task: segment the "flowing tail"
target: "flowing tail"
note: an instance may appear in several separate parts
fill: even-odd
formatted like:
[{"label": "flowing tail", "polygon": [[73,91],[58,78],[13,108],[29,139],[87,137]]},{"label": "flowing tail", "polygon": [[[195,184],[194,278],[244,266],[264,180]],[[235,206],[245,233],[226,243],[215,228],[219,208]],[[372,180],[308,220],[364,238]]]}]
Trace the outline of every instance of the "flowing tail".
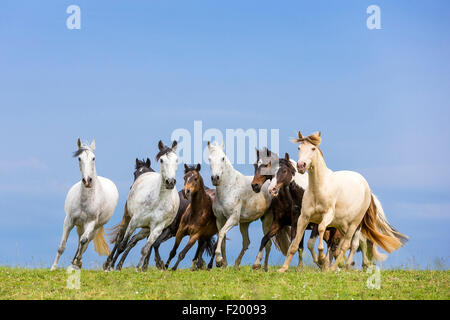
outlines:
[{"label": "flowing tail", "polygon": [[105,233],[103,225],[97,232],[93,240],[94,242],[94,248],[96,252],[100,255],[109,255],[110,251],[107,243],[105,239]]},{"label": "flowing tail", "polygon": [[291,228],[290,226],[286,226],[277,232],[277,233],[272,239],[273,242],[278,250],[281,251],[284,256],[286,256],[291,243]]},{"label": "flowing tail", "polygon": [[388,223],[380,202],[372,193],[370,205],[361,223],[361,230],[365,237],[373,244],[372,249],[372,255],[375,260],[383,259],[383,255],[378,252],[376,247],[377,245],[389,253],[398,249],[405,244],[408,240],[407,236],[399,232]]},{"label": "flowing tail", "polygon": [[206,249],[205,247],[207,255],[211,257],[212,256],[215,254],[216,241],[213,236],[207,240]]},{"label": "flowing tail", "polygon": [[112,244],[116,244],[116,243],[121,241],[123,237],[127,227],[131,219],[132,218],[128,215],[127,206],[127,202],[124,207],[124,212],[123,217],[120,223],[112,228],[108,229],[108,231],[111,231],[108,235],[110,243]]}]

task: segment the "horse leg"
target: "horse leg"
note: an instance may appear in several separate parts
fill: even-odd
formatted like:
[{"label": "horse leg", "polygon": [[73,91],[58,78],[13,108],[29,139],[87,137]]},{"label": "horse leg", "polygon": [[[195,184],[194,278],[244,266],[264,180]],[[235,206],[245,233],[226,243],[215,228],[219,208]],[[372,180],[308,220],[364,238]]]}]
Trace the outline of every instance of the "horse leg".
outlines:
[{"label": "horse leg", "polygon": [[371,259],[369,259],[368,250],[368,240],[362,235],[361,235],[359,240],[359,246],[361,250],[362,256],[362,266],[363,270],[366,270],[368,266],[370,266],[372,263]]},{"label": "horse leg", "polygon": [[158,225],[154,226],[150,226],[150,234],[147,239],[147,241],[144,247],[142,248],[141,253],[141,258],[136,268],[138,270],[140,269],[144,262],[145,258],[149,253],[153,244],[162,232],[164,227],[163,223]]},{"label": "horse leg", "polygon": [[[170,229],[170,226],[165,228],[161,234],[157,239],[153,245],[153,246],[155,253],[155,264],[158,269],[165,269],[165,267],[164,263],[161,258],[159,252],[159,248],[162,242],[164,242],[173,236]],[[145,260],[144,262],[143,269],[146,269],[149,262],[150,254]]]},{"label": "horse leg", "polygon": [[[266,234],[270,230],[272,223],[273,225],[274,218],[273,213],[269,214],[265,213],[261,218],[263,233],[264,234]],[[264,262],[264,271],[268,272],[268,265],[269,259],[272,243],[272,241],[267,241],[265,247],[265,253],[266,251]]]},{"label": "horse leg", "polygon": [[116,253],[110,264],[110,268],[114,268],[115,263],[121,253],[125,251],[126,247],[131,236],[134,232],[136,230],[137,226],[135,219],[134,218],[133,220],[134,216],[130,221],[126,229],[125,233],[123,237],[118,244]]},{"label": "horse leg", "polygon": [[193,259],[192,262],[191,270],[194,271],[200,269],[202,269],[204,265],[205,264],[203,258],[202,260],[202,256],[206,247],[207,243],[207,242],[201,239],[199,239],[198,242],[197,250],[196,251]]},{"label": "horse leg", "polygon": [[55,258],[54,262],[51,268],[52,271],[56,269],[60,257],[64,252],[66,247],[66,243],[69,235],[74,226],[74,225],[71,220],[68,216],[66,216],[64,221],[63,228],[63,232],[60,244],[59,245],[57,250],[57,254]]},{"label": "horse leg", "polygon": [[313,228],[311,232],[310,237],[307,244],[308,249],[310,252],[314,263],[319,266],[318,261],[318,259],[315,250],[315,243],[318,236],[319,235],[318,230],[318,226],[317,224],[313,224]]},{"label": "horse leg", "polygon": [[261,268],[261,262],[263,254],[263,251],[266,245],[270,240],[271,238],[277,234],[277,233],[281,228],[280,224],[278,220],[274,220],[269,230],[264,236],[261,241],[260,247],[255,261],[252,267],[252,268],[256,270]]},{"label": "horse leg", "polygon": [[126,258],[131,250],[137,243],[139,241],[145,238],[149,235],[149,229],[145,228],[144,228],[140,230],[140,232],[133,236],[130,240],[119,262],[116,267],[116,270],[121,270],[124,262]]},{"label": "horse leg", "polygon": [[350,253],[349,254],[347,260],[345,264],[346,269],[350,269],[353,264],[354,266],[353,259],[353,258],[359,247],[360,238],[360,234],[361,234],[359,227],[355,232],[351,241]]},{"label": "horse leg", "polygon": [[350,247],[350,244],[353,236],[358,226],[357,224],[353,224],[348,227],[348,228],[340,242],[337,251],[338,249],[338,255],[333,265],[331,266],[330,271],[335,271],[337,268],[341,260],[347,251]]},{"label": "horse leg", "polygon": [[224,259],[221,254],[221,251],[218,249],[221,248],[226,236],[226,234],[232,227],[236,226],[239,222],[239,214],[241,209],[239,205],[237,208],[236,206],[234,213],[229,217],[224,226],[220,229],[218,239],[218,243],[215,254],[216,254],[216,266],[221,267],[223,264]]},{"label": "horse leg", "polygon": [[171,270],[174,271],[177,269],[178,265],[184,258],[186,254],[191,248],[199,238],[199,234],[198,233],[191,236],[190,237],[188,242],[184,249],[179,253],[178,258],[175,264]]},{"label": "horse leg", "polygon": [[238,257],[235,262],[234,268],[239,270],[239,266],[241,262],[242,258],[245,253],[246,249],[247,250],[250,243],[248,232],[249,224],[251,224],[247,222],[245,223],[240,223],[240,230],[242,237],[242,248],[240,253]]},{"label": "horse leg", "polygon": [[302,238],[307,227],[309,222],[309,217],[307,217],[304,214],[299,217],[297,224],[297,233],[288,250],[288,253],[285,260],[283,266],[277,271],[280,272],[284,272],[288,269],[293,256],[298,250],[301,239]]},{"label": "horse leg", "polygon": [[165,265],[165,268],[166,270],[169,266],[171,261],[174,257],[176,255],[176,251],[178,248],[184,236],[184,234],[180,228],[179,231],[177,231],[175,242],[173,247],[169,255],[169,257]]},{"label": "horse leg", "polygon": [[84,230],[82,234],[79,238],[79,245],[76,256],[72,262],[72,264],[80,268],[81,268],[82,264],[82,256],[85,251],[87,248],[89,243],[94,237],[96,233],[96,230],[94,230],[95,225],[95,221],[92,221],[84,225]]},{"label": "horse leg", "polygon": [[318,259],[319,265],[321,265],[323,270],[324,269],[326,268],[325,261],[326,257],[324,253],[323,254],[324,249],[323,238],[327,227],[332,221],[334,217],[334,213],[331,209],[325,213],[322,219],[322,220],[318,226],[319,238],[319,242],[318,247],[319,255]]},{"label": "horse leg", "polygon": [[[208,269],[211,269],[213,266],[214,258],[214,254],[212,254],[210,260],[210,262],[208,264]],[[216,242],[214,247],[214,251],[216,250],[217,246],[217,242]]]}]

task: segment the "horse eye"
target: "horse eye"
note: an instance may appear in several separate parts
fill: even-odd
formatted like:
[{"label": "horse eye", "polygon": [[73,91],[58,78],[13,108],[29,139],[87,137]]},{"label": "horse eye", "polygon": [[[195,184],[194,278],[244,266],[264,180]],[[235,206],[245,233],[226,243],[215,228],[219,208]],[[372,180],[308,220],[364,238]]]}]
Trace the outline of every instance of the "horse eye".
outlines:
[{"label": "horse eye", "polygon": [[222,160],[223,162],[225,158],[223,156]]},{"label": "horse eye", "polygon": [[163,163],[163,159],[161,159],[160,162]]},{"label": "horse eye", "polygon": [[312,151],[315,151],[317,149],[314,147],[313,146]]},{"label": "horse eye", "polygon": [[78,157],[78,160],[81,161],[81,159],[82,158]]},{"label": "horse eye", "polygon": [[94,161],[95,161],[95,157],[91,160]]}]

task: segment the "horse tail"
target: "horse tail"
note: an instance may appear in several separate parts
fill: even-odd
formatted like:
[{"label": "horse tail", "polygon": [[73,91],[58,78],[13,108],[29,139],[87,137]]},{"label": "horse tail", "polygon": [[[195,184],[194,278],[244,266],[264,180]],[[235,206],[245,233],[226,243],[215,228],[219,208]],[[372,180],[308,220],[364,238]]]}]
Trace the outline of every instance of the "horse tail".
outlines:
[{"label": "horse tail", "polygon": [[104,226],[101,226],[99,230],[97,232],[93,240],[94,242],[94,248],[96,252],[100,255],[109,255],[110,251],[107,243],[105,239],[105,235]]},{"label": "horse tail", "polygon": [[399,232],[388,223],[380,202],[373,193],[371,196],[371,202],[367,211],[361,223],[361,230],[365,237],[372,242],[372,253],[374,260],[376,256],[382,259],[382,255],[377,251],[376,246],[378,245],[384,250],[389,253],[398,249],[405,244],[408,240],[407,236]]},{"label": "horse tail", "polygon": [[291,243],[291,236],[290,226],[285,226],[277,232],[275,236],[272,239],[273,242],[278,250],[281,251],[284,256],[286,256]]},{"label": "horse tail", "polygon": [[214,254],[215,249],[216,245],[216,239],[215,241],[214,237],[212,237],[208,239],[206,245],[206,252],[208,256],[212,257]]},{"label": "horse tail", "polygon": [[117,225],[107,230],[111,231],[108,235],[110,243],[112,244],[116,244],[116,243],[121,241],[125,231],[126,227],[131,219],[131,218],[128,213],[127,208],[127,202],[124,207],[124,212],[123,217],[120,223]]}]

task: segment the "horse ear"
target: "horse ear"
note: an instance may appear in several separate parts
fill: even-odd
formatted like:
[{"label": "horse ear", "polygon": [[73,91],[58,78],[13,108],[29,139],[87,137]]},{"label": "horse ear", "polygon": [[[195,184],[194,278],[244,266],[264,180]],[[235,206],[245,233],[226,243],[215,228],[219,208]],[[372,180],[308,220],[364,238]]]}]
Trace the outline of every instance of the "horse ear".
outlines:
[{"label": "horse ear", "polygon": [[257,158],[258,160],[259,158],[259,150],[256,148],[255,147]]},{"label": "horse ear", "polygon": [[222,140],[221,145],[222,150],[224,150],[224,140]]},{"label": "horse ear", "polygon": [[90,147],[92,150],[93,151],[94,151],[96,147],[95,142],[95,138],[94,138],[91,143]]},{"label": "horse ear", "polygon": [[209,140],[207,143],[208,149],[212,148],[211,147],[211,143]]},{"label": "horse ear", "polygon": [[139,160],[140,159],[136,158],[136,168],[139,164]]},{"label": "horse ear", "polygon": [[77,146],[79,150],[82,146],[82,143],[80,139],[81,138],[78,138],[77,142]]},{"label": "horse ear", "polygon": [[163,142],[161,140],[158,142],[158,146],[159,150],[163,150],[164,146]]},{"label": "horse ear", "polygon": [[200,172],[201,168],[201,166],[199,162],[196,167],[196,171],[199,172]]},{"label": "horse ear", "polygon": [[184,163],[184,167],[186,171],[188,168],[189,167],[185,164],[187,163]]},{"label": "horse ear", "polygon": [[298,137],[301,141],[303,138],[303,137],[300,131],[298,131]]},{"label": "horse ear", "polygon": [[285,160],[288,160],[289,162],[290,158],[288,153],[287,153],[285,153]]},{"label": "horse ear", "polygon": [[149,158],[148,157],[146,161],[146,165],[149,169],[151,165],[151,162]]},{"label": "horse ear", "polygon": [[174,151],[175,151],[177,146],[177,142],[175,139],[172,144],[171,150],[172,149]]}]

